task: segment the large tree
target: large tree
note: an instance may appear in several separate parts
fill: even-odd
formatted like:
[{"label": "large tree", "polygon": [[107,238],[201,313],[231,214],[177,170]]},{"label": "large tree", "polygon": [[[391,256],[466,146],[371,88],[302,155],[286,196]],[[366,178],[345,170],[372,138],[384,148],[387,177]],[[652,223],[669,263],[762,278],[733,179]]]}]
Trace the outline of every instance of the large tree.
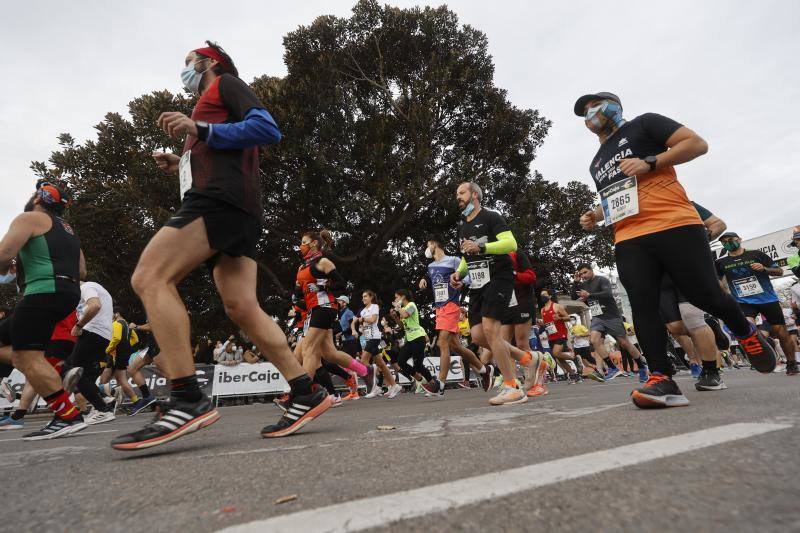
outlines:
[{"label": "large tree", "polygon": [[[551,124],[535,110],[521,109],[509,102],[505,90],[494,85],[494,68],[484,33],[462,24],[447,7],[400,9],[365,0],[358,3],[349,18],[323,16],[284,37],[287,77],[258,77],[251,85],[276,119],[285,137],[280,144],[264,152],[261,163],[266,231],[260,243],[261,297],[270,311],[277,313],[285,307],[280,300],[291,288],[298,259],[292,250],[303,229],[332,229],[337,241],[331,257],[357,288],[374,288],[385,298],[395,288],[413,283],[424,268],[423,245],[429,235],[442,234],[455,252],[458,214],[454,196],[457,183],[472,179],[485,188],[488,206],[499,209],[513,225],[520,241],[539,263],[540,275],[560,284],[578,258],[609,264],[610,248],[607,237],[585,234],[577,225],[577,216],[591,204],[594,194],[576,181],[563,188],[531,172],[530,166]],[[127,282],[137,257],[150,237],[178,206],[177,180],[159,173],[148,154],[156,150],[181,148],[155,126],[158,113],[169,110],[190,111],[194,98],[162,91],[136,98],[129,106],[129,119],[111,112],[97,128],[97,138],[79,145],[67,134],[60,136],[60,149],[52,154],[49,164],[33,163],[36,174],[67,180],[76,198],[70,217],[85,245],[91,276],[106,285],[124,306],[138,306]],[[180,286],[201,331],[228,327],[221,321],[222,311],[206,273],[200,269]]]}]

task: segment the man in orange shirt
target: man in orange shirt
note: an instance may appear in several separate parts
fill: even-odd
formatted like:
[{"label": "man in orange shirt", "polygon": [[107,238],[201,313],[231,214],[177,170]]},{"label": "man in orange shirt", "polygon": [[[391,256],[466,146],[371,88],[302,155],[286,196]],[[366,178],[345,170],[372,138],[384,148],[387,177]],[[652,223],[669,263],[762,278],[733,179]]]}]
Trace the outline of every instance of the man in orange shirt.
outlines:
[{"label": "man in orange shirt", "polygon": [[672,367],[666,354],[667,332],[659,316],[659,292],[663,273],[669,274],[675,285],[692,304],[723,320],[737,337],[756,369],[762,372],[772,372],[776,363],[775,352],[746,319],[734,300],[719,287],[705,227],[677,178],[674,166],[691,161],[707,152],[709,146],[699,135],[672,119],[653,113],[647,113],[627,122],[623,117],[621,101],[614,93],[600,92],[579,97],[574,106],[574,114],[584,118],[586,127],[598,136],[601,145],[589,167],[601,200],[601,206],[582,215],[580,223],[588,231],[601,219],[614,228],[615,254],[619,276],[628,293],[641,346],[648,359],[651,375],[645,385],[631,394],[634,404],[641,408],[682,406],[689,403],[671,377]]}]

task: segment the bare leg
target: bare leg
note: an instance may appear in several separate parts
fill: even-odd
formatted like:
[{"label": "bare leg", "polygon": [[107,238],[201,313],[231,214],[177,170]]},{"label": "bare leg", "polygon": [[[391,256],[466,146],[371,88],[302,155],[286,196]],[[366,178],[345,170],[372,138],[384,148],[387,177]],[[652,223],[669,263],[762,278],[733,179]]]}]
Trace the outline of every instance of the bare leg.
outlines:
[{"label": "bare leg", "polygon": [[138,397],[132,388],[127,381],[126,376],[126,372],[123,370],[114,370],[114,376],[117,382],[117,385],[122,388],[123,392],[134,402]]},{"label": "bare leg", "polygon": [[61,390],[62,386],[61,379],[57,371],[45,359],[43,351],[27,350],[12,351],[12,359],[13,365],[25,375],[26,379],[32,386],[35,391],[43,398],[50,396]]}]

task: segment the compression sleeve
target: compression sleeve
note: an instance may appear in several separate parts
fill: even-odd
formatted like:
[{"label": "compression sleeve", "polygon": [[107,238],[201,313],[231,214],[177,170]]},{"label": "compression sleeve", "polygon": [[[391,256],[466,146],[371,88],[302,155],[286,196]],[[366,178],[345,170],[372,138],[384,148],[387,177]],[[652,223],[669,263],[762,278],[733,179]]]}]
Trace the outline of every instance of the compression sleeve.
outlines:
[{"label": "compression sleeve", "polygon": [[466,273],[467,275],[468,269],[466,259],[462,257],[457,269],[456,270],[459,274],[459,275],[462,279]]},{"label": "compression sleeve", "polygon": [[277,125],[272,116],[264,108],[252,108],[246,114],[242,122],[213,124],[209,124],[209,132],[206,142],[212,149],[240,149],[269,144],[277,144],[282,137]]},{"label": "compression sleeve", "polygon": [[497,255],[503,255],[517,250],[517,243],[512,232],[510,231],[507,231],[500,233],[496,236],[497,240],[493,242],[486,243],[485,248],[486,254]]}]

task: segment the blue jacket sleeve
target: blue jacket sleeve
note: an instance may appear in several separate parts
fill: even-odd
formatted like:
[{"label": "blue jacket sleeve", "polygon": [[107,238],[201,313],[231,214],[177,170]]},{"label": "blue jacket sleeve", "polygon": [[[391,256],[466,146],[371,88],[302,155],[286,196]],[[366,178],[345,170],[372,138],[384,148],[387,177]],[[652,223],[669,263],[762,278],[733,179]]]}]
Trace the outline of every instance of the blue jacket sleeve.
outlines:
[{"label": "blue jacket sleeve", "polygon": [[277,144],[282,137],[277,125],[272,116],[264,108],[252,108],[246,114],[243,121],[234,123],[210,124],[209,134],[206,142],[212,149],[240,149],[269,144]]}]

